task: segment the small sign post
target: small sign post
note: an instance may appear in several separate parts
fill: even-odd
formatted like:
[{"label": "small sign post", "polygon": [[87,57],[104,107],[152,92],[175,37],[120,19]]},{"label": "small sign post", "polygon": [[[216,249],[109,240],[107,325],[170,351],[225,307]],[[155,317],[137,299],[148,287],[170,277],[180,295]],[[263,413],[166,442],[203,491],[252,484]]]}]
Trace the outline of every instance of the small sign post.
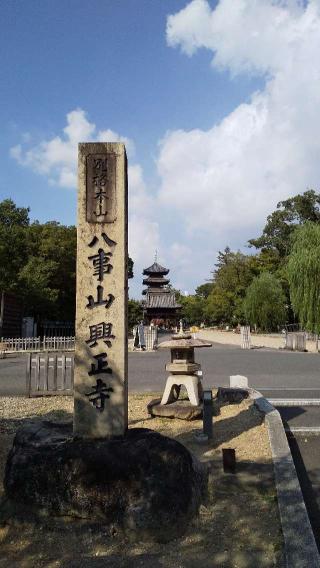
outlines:
[{"label": "small sign post", "polygon": [[203,393],[203,434],[207,435],[208,439],[212,439],[213,435],[213,427],[212,423],[213,411],[213,407],[212,390],[204,390]]}]

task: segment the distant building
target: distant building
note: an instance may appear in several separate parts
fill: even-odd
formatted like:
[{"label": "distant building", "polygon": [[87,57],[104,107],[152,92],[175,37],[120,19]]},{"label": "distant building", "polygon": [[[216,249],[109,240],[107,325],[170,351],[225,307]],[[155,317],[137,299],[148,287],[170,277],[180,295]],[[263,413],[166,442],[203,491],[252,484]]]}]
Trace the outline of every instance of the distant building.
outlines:
[{"label": "distant building", "polygon": [[179,318],[179,314],[181,309],[181,305],[177,303],[174,291],[168,287],[170,280],[165,276],[169,273],[169,269],[163,267],[155,261],[151,266],[143,270],[144,279],[142,284],[148,287],[141,293],[146,296],[142,303],[144,316],[144,320],[146,324],[157,323],[161,320],[165,326],[169,326],[176,325]]}]

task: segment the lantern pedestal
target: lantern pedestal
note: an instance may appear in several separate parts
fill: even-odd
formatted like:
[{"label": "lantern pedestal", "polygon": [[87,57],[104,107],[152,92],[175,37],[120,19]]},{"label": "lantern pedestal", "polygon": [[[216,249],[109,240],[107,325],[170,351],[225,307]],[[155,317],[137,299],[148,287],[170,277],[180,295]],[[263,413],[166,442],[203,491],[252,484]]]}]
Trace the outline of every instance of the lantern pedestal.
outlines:
[{"label": "lantern pedestal", "polygon": [[[201,347],[210,347],[212,344],[204,340],[192,338],[190,334],[184,333],[181,325],[180,332],[172,336],[172,340],[163,342],[159,344],[159,349],[170,348],[171,354],[171,360],[166,366],[166,370],[170,373],[167,379],[165,389],[161,400],[151,401],[148,406],[148,410],[151,415],[184,419],[189,420],[201,417],[202,411],[203,388],[201,382],[201,366],[194,359],[194,349]],[[186,389],[189,401],[179,399],[180,391],[183,385]]]},{"label": "lantern pedestal", "polygon": [[187,392],[190,403],[195,406],[199,406],[200,402],[202,398],[203,391],[200,377],[196,375],[178,374],[180,375],[170,375],[167,379],[165,388],[163,396],[161,401],[161,405],[169,404],[178,400],[181,388],[181,385],[185,387]]}]

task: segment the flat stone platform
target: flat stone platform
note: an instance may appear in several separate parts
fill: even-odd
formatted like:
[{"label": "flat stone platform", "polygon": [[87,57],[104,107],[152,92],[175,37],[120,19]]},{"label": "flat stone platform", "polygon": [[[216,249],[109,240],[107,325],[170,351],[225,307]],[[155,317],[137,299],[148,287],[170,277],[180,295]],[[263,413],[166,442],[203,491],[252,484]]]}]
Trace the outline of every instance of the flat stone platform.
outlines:
[{"label": "flat stone platform", "polygon": [[160,404],[161,400],[160,398],[151,400],[147,406],[148,412],[151,416],[163,417],[168,418],[173,418],[190,421],[190,420],[201,419],[203,410],[202,404],[197,406],[193,405],[187,400],[178,400],[174,402],[163,405]]}]

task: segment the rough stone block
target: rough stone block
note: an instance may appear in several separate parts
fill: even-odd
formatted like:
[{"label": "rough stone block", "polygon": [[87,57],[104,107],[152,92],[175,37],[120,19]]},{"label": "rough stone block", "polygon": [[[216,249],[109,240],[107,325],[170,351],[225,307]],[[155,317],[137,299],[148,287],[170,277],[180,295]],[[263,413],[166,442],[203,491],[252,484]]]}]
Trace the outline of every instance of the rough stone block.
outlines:
[{"label": "rough stone block", "polygon": [[166,541],[183,534],[192,518],[196,515],[206,490],[206,470],[186,448],[178,442],[147,429],[129,429],[125,437],[118,439],[91,440],[82,438],[73,438],[71,424],[55,424],[48,422],[34,422],[20,429],[17,433],[7,463],[5,477],[5,489],[9,501],[37,512],[85,519],[113,525],[148,539],[159,541]]},{"label": "rough stone block", "polygon": [[244,399],[248,398],[249,395],[247,390],[238,388],[233,388],[219,387],[217,394],[217,401],[221,404],[240,404]]}]

